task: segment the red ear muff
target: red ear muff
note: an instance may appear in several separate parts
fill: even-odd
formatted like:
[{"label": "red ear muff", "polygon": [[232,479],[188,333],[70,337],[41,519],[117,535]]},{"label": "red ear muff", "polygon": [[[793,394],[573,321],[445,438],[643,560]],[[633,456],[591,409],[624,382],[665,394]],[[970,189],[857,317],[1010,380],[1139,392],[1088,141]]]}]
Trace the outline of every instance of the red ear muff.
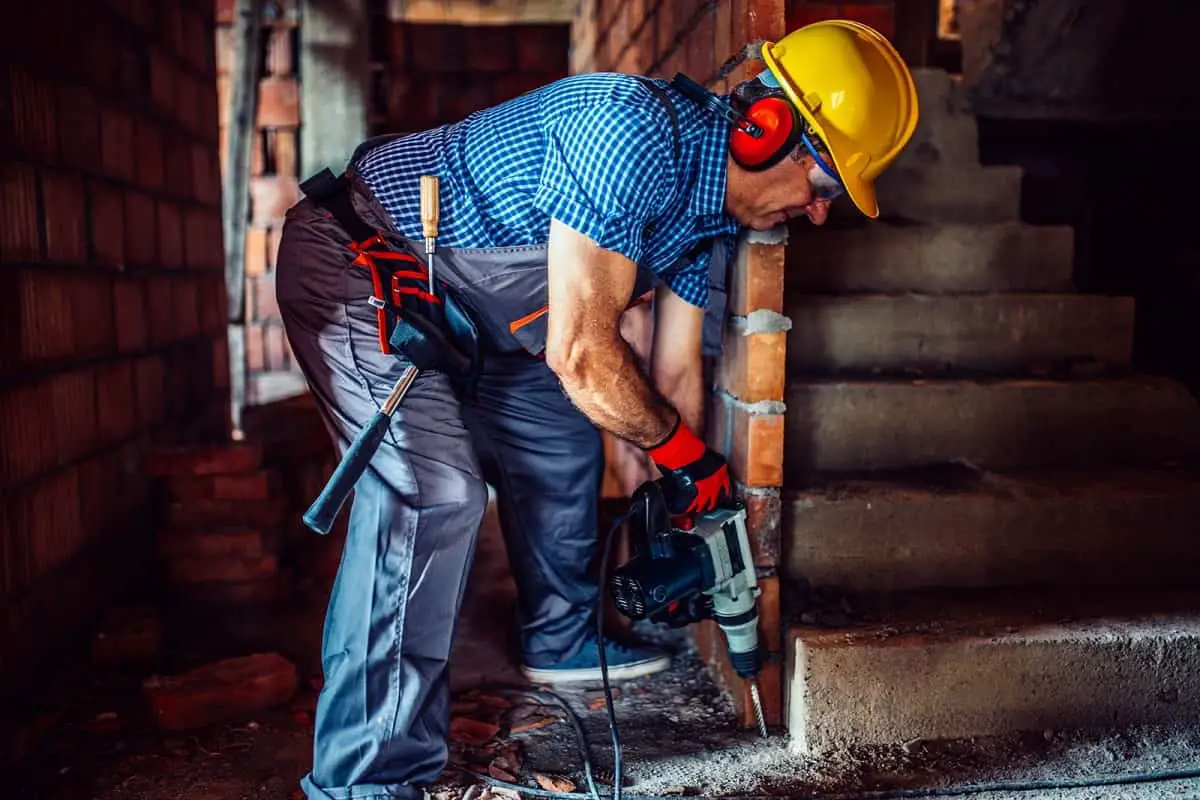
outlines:
[{"label": "red ear muff", "polygon": [[746,117],[758,125],[764,133],[757,138],[735,127],[731,136],[730,150],[735,162],[745,169],[755,171],[767,169],[787,155],[800,141],[801,126],[795,110],[787,100],[781,97],[773,96],[756,100],[745,113]]}]

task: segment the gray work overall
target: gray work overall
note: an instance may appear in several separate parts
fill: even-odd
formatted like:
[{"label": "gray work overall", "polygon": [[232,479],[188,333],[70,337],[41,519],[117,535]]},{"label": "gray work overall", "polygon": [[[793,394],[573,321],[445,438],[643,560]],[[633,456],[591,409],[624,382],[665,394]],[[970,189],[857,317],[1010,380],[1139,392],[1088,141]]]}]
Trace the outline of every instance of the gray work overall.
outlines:
[{"label": "gray work overall", "polygon": [[[597,429],[572,405],[540,356],[546,340],[546,245],[476,250],[437,248],[436,275],[453,289],[477,325],[483,357],[475,393],[463,398],[441,373],[422,373],[394,416],[389,434],[354,491],[344,551],[329,601],[323,641],[324,686],[317,705],[313,768],[301,784],[308,798],[420,798],[419,787],[435,782],[447,761],[450,704],[447,663],[477,535],[487,501],[486,482],[495,488],[504,539],[518,593],[518,622],[524,659],[531,667],[550,667],[576,653],[591,628],[598,586],[591,572],[598,538],[597,507],[603,468],[602,444]],[[288,211],[278,258],[276,291],[288,340],[341,453],[385,399],[407,362],[381,350],[371,276],[351,265],[350,237],[329,213],[306,199]],[[363,220],[424,261],[423,249],[399,235],[387,214],[350,169],[354,209]],[[724,309],[724,247],[715,247],[711,322],[705,322],[708,346],[717,342]]]}]

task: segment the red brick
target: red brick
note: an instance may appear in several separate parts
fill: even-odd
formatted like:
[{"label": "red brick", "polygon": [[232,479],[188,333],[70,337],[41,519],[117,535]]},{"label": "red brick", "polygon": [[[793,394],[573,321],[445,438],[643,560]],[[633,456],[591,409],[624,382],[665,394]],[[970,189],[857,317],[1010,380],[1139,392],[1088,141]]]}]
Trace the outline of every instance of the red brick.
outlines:
[{"label": "red brick", "polygon": [[[181,475],[158,479],[157,484],[163,495],[170,500],[187,502],[213,498],[213,476],[201,476]],[[159,533],[160,538],[165,535],[165,531]]]},{"label": "red brick", "polygon": [[730,314],[745,316],[756,310],[764,309],[783,314],[783,304],[786,246],[781,244],[749,244],[744,242],[739,244],[737,257],[730,294]]},{"label": "red brick", "polygon": [[[729,30],[731,52],[736,52],[749,43],[748,31],[749,27],[749,11],[751,0],[727,0],[730,8],[730,32]],[[729,78],[732,84],[740,80],[745,69],[741,68],[732,72]]]},{"label": "red brick", "polygon": [[787,31],[785,8],[785,0],[748,0],[748,9],[746,33],[749,40],[766,39],[775,41],[783,37]]},{"label": "red brick", "polygon": [[251,224],[262,227],[267,227],[281,222],[288,209],[301,199],[298,182],[295,177],[273,176],[262,176],[251,179]]},{"label": "red brick", "polygon": [[147,356],[138,360],[135,365],[135,379],[138,423],[142,427],[155,425],[163,420],[164,412],[165,367],[161,356]]},{"label": "red brick", "polygon": [[158,19],[160,36],[167,52],[186,58],[186,46],[183,21],[184,10],[179,3],[163,4],[159,10],[159,15]]},{"label": "red brick", "polygon": [[257,127],[296,127],[300,124],[299,111],[299,93],[296,78],[270,77],[261,79],[258,98],[257,119]]},{"label": "red brick", "polygon": [[199,332],[198,299],[197,285],[195,279],[191,276],[180,275],[170,279],[171,299],[170,307],[174,310],[174,339],[185,339],[195,337]]},{"label": "red brick", "polygon": [[57,140],[55,92],[50,81],[40,75],[12,65],[10,74],[16,145],[23,151],[34,156],[53,159],[57,157]]},{"label": "red brick", "polygon": [[789,3],[786,19],[789,30],[801,27],[815,22],[842,17],[841,3],[809,2],[795,2]]},{"label": "red brick", "polygon": [[153,197],[137,191],[130,191],[125,194],[126,252],[127,261],[130,265],[143,267],[156,265],[158,253],[156,205]]},{"label": "red brick", "polygon": [[782,402],[786,383],[786,332],[759,333],[745,334],[730,330],[725,337],[725,351],[718,366],[718,384],[732,395],[745,402],[777,401]]},{"label": "red brick", "polygon": [[190,201],[194,196],[194,192],[190,149],[183,147],[176,147],[167,145],[164,154],[165,173],[165,189],[167,193],[176,198],[185,201]]},{"label": "red brick", "polygon": [[216,87],[218,110],[218,124],[223,128],[227,126],[229,121],[229,115],[231,110],[232,84],[231,76],[227,75],[219,75],[215,81]]},{"label": "red brick", "polygon": [[199,112],[197,103],[198,95],[198,80],[189,73],[182,71],[176,74],[174,90],[175,92],[173,117],[184,131],[191,133],[197,131],[198,127]]},{"label": "red brick", "polygon": [[464,26],[463,33],[463,51],[469,71],[476,74],[483,72],[506,72],[513,68],[515,34],[519,29],[512,26],[500,25]]},{"label": "red brick", "polygon": [[158,262],[160,266],[171,268],[184,266],[183,234],[182,216],[178,206],[170,201],[162,200],[157,205],[159,244]]},{"label": "red brick", "polygon": [[553,72],[562,75],[566,73],[569,44],[569,26],[564,24],[535,24],[520,27],[516,43],[516,61],[517,69],[539,72]]},{"label": "red brick", "polygon": [[219,334],[222,338],[226,335],[228,294],[223,272],[201,276],[199,287],[200,321],[203,332],[210,334]]},{"label": "red brick", "polygon": [[268,255],[267,251],[268,235],[267,229],[251,226],[247,228],[245,242],[245,274],[247,279],[251,280],[263,275],[267,272],[268,262]]},{"label": "red brick", "polygon": [[0,440],[5,443],[0,449],[0,483],[8,486],[42,471],[53,462],[55,457],[53,436],[47,435],[46,418],[50,404],[49,386],[45,381],[12,386],[0,392]]},{"label": "red brick", "polygon": [[284,331],[280,325],[272,324],[264,327],[265,369],[272,371],[283,371],[288,369],[288,362]]},{"label": "red brick", "polygon": [[46,256],[49,261],[82,265],[87,259],[87,221],[83,181],[76,174],[43,169],[41,173],[44,218],[43,222],[46,240]]},{"label": "red brick", "polygon": [[270,269],[274,269],[278,264],[278,257],[281,241],[283,229],[282,224],[271,228],[268,234],[267,251],[267,262]]},{"label": "red brick", "polygon": [[39,261],[41,248],[38,227],[36,175],[33,168],[22,164],[2,163],[0,167],[0,263]]},{"label": "red brick", "polygon": [[264,325],[256,322],[248,322],[245,327],[245,335],[246,369],[252,372],[263,371],[267,369],[265,344]]},{"label": "red brick", "polygon": [[121,191],[105,183],[94,181],[89,186],[89,201],[91,216],[91,259],[93,263],[108,266],[118,266],[123,264],[125,259],[124,220],[124,204]]},{"label": "red brick", "polygon": [[17,300],[16,352],[19,364],[40,360],[62,358],[71,354],[75,344],[75,324],[66,283],[59,274],[32,270],[23,270],[15,274],[15,289]]},{"label": "red brick", "polygon": [[731,411],[732,448],[728,459],[731,471],[740,482],[749,487],[776,487],[782,484],[784,437],[784,414],[753,414],[741,408],[734,407]]},{"label": "red brick", "polygon": [[415,44],[410,50],[411,71],[418,74],[432,74],[464,71],[465,63],[447,55],[464,52],[463,40],[465,33],[465,27],[445,24],[423,24],[418,27],[413,27],[410,34]]},{"label": "red brick", "polygon": [[112,275],[103,271],[89,270],[70,274],[70,280],[59,279],[66,293],[69,312],[72,320],[73,338],[72,355],[79,357],[95,357],[114,353],[116,349],[115,311],[110,304],[97,302],[97,298],[107,298],[111,296]]},{"label": "red brick", "polygon": [[239,475],[235,474],[217,475],[213,477],[213,497],[219,500],[266,500],[279,494],[281,490],[280,474],[272,469],[263,469],[255,472]]},{"label": "red brick", "polygon": [[235,44],[233,28],[223,26],[217,28],[215,34],[215,62],[217,74],[222,76],[231,74],[236,67]]},{"label": "red brick", "polygon": [[206,528],[233,523],[265,528],[279,526],[289,519],[292,512],[286,499],[277,498],[267,501],[237,500],[205,500],[186,503],[170,503],[165,506],[164,524],[175,527],[197,527]]},{"label": "red brick", "polygon": [[184,51],[189,62],[199,74],[207,76],[211,74],[213,69],[212,39],[204,16],[197,12],[189,10],[183,10],[181,23],[183,29]]},{"label": "red brick", "polygon": [[[265,170],[266,160],[265,147],[266,149],[266,138],[262,130],[255,132],[251,140],[250,161],[250,176],[258,176],[264,174]],[[223,136],[227,136],[227,131],[223,129],[222,132]],[[227,157],[227,149],[224,149],[224,156]]]},{"label": "red brick", "polygon": [[221,25],[231,25],[234,21],[234,17],[236,4],[236,0],[216,0],[215,9],[216,7],[215,22]]},{"label": "red brick", "polygon": [[[213,340],[212,351],[213,387],[222,390],[230,389],[231,371],[231,365],[227,334],[223,333]],[[227,408],[221,412],[223,419],[227,413]]]},{"label": "red brick", "polygon": [[147,316],[149,340],[154,347],[172,343],[176,338],[176,311],[173,307],[172,285],[176,278],[170,275],[156,274],[142,278],[146,294],[148,311]]},{"label": "red brick", "polygon": [[289,27],[281,27],[272,29],[269,35],[267,58],[267,66],[269,74],[273,76],[291,76],[295,68],[295,63],[293,41],[295,30]]},{"label": "red brick", "polygon": [[745,505],[747,516],[746,525],[755,564],[760,567],[773,568],[778,564],[781,546],[782,501],[778,491],[770,494],[743,494],[742,499]]},{"label": "red brick", "polygon": [[251,581],[277,578],[279,571],[278,557],[274,553],[251,558],[242,558],[223,555],[213,556],[191,555],[183,558],[171,559],[167,562],[166,569],[169,579],[174,582],[183,584],[236,582]]},{"label": "red brick", "polygon": [[391,68],[399,73],[407,70],[409,49],[408,43],[409,27],[406,23],[398,22],[390,22],[388,26],[388,62]]},{"label": "red brick", "polygon": [[100,439],[106,444],[112,444],[127,438],[133,433],[136,422],[135,387],[135,372],[133,363],[129,361],[118,361],[96,369],[96,396],[98,412],[98,426]]},{"label": "red brick", "polygon": [[135,153],[135,179],[141,187],[152,190],[161,189],[165,184],[164,150],[161,130],[156,122],[146,117],[138,117],[135,121],[134,129]]},{"label": "red brick", "polygon": [[285,703],[294,695],[298,685],[298,676],[295,666],[278,654],[256,654],[249,656],[227,659],[174,676],[154,676],[143,681],[143,691],[156,723],[163,730],[177,731],[203,727],[214,723],[238,718],[260,710]]},{"label": "red brick", "polygon": [[140,280],[131,278],[119,278],[114,282],[113,303],[116,332],[116,342],[119,352],[126,353],[137,351],[145,348],[148,342],[148,330],[147,311],[143,284]]},{"label": "red brick", "polygon": [[200,128],[198,132],[205,142],[213,147],[217,147],[217,134],[219,125],[218,116],[217,90],[215,82],[206,82],[199,85],[197,93],[197,105]]},{"label": "red brick", "polygon": [[193,186],[195,193],[195,199],[202,203],[213,206],[219,206],[221,202],[221,175],[216,153],[205,144],[193,143],[191,147],[193,182]]},{"label": "red brick", "polygon": [[97,408],[98,394],[95,373],[89,368],[53,376],[49,381],[50,410],[56,423],[43,430],[43,435],[50,435],[54,442],[58,458],[63,461],[70,461],[85,455],[95,447],[97,440]]},{"label": "red brick", "polygon": [[133,164],[133,152],[134,130],[132,117],[122,109],[113,107],[101,108],[100,117],[101,168],[108,176],[124,181],[132,180],[134,175]]},{"label": "red brick", "polygon": [[156,477],[210,475],[251,472],[262,468],[262,447],[254,443],[239,443],[235,444],[212,444],[154,448],[147,453],[142,466],[148,476]]},{"label": "red brick", "polygon": [[269,146],[274,164],[273,173],[285,177],[298,177],[298,169],[297,135],[294,129],[278,129],[267,133]]},{"label": "red brick", "polygon": [[220,269],[224,261],[221,225],[218,209],[193,206],[185,211],[185,253],[187,266],[194,269]]},{"label": "red brick", "polygon": [[442,94],[441,111],[445,119],[451,121],[463,119],[470,114],[485,108],[491,104],[491,81],[488,76],[477,76],[473,75],[457,76],[448,75],[441,76],[436,88]]},{"label": "red brick", "polygon": [[[156,538],[156,549],[159,555],[168,559],[207,559],[211,561],[210,570],[219,571],[222,559],[261,559],[268,554],[267,536],[259,529],[233,527],[214,530],[180,529],[168,529],[160,531]],[[204,482],[198,479],[192,482],[197,486],[202,486]],[[190,499],[201,499],[204,495],[195,495]],[[211,485],[212,479],[206,482]]]},{"label": "red brick", "polygon": [[686,52],[686,73],[702,84],[708,84],[716,73],[714,37],[715,33],[715,19],[712,11],[705,11],[685,42]]},{"label": "red brick", "polygon": [[16,523],[28,536],[31,574],[34,580],[65,561],[79,550],[85,539],[85,528],[82,524],[78,472],[78,467],[59,470],[37,481],[22,498],[26,502],[18,503]]},{"label": "red brick", "polygon": [[[670,55],[674,48],[674,41],[681,25],[686,20],[683,14],[683,10],[667,0],[663,0],[658,6],[657,21],[657,37],[656,48],[658,59],[661,60]],[[666,77],[672,77],[673,73],[669,74],[664,70]]]},{"label": "red brick", "polygon": [[99,108],[93,94],[85,88],[65,83],[57,87],[57,107],[59,142],[63,162],[71,166],[94,170],[100,158],[100,141]]},{"label": "red brick", "polygon": [[842,14],[844,18],[860,22],[873,28],[890,39],[895,36],[895,12],[893,2],[878,3],[848,3],[842,5]]}]

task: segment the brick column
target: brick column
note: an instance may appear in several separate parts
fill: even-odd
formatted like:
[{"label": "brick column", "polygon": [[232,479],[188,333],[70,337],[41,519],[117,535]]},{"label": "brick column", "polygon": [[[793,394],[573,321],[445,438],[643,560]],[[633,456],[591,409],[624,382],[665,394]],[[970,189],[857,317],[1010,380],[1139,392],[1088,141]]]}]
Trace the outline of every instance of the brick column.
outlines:
[{"label": "brick column", "polygon": [[[710,401],[708,444],[727,456],[738,494],[747,507],[747,525],[762,594],[759,601],[761,642],[771,656],[759,679],[767,725],[783,725],[783,676],[779,657],[782,638],[778,570],[781,542],[781,488],[783,481],[784,426],[786,370],[786,335],[792,324],[783,312],[786,227],[767,232],[747,231],[740,240],[730,288],[730,302],[722,356],[717,362],[715,391]],[[730,668],[724,637],[715,624],[705,623],[696,630],[696,640],[701,652],[732,695],[742,723],[748,727],[755,724],[747,686]]]}]

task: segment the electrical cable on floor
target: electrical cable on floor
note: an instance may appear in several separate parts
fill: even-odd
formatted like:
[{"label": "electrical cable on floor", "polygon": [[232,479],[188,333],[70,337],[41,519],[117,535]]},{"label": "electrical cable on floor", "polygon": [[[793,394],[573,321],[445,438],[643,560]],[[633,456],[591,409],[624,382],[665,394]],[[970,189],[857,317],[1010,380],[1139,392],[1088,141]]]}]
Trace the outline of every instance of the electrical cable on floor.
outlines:
[{"label": "electrical cable on floor", "polygon": [[[616,519],[610,529],[604,546],[600,569],[600,590],[597,597],[596,609],[598,652],[609,724],[613,746],[614,776],[612,786],[614,800],[622,800],[623,793],[622,758],[621,746],[608,674],[604,640],[603,614],[606,582],[608,574],[608,565],[613,541],[619,528],[634,512],[632,508]],[[601,800],[598,795],[593,800]]]}]

